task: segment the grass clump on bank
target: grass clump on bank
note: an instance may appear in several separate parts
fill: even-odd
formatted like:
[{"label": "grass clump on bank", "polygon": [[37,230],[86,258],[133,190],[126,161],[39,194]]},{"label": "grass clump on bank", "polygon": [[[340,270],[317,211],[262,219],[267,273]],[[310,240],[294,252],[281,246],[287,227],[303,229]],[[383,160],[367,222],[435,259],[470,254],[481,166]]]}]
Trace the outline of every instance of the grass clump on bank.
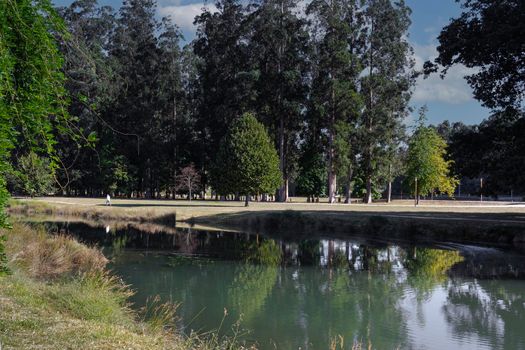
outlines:
[{"label": "grass clump on bank", "polygon": [[5,349],[178,349],[243,349],[243,346],[224,338],[219,340],[194,334],[190,336],[177,332],[174,326],[176,308],[168,304],[158,304],[146,319],[131,309],[128,301],[133,292],[118,278],[108,273],[105,267],[107,260],[98,249],[88,247],[70,238],[59,236],[50,236],[40,229],[34,229],[22,224],[14,224],[12,230],[4,230],[0,232],[8,238],[5,245],[9,267],[12,274],[0,277],[0,348]]},{"label": "grass clump on bank", "polygon": [[33,216],[34,215],[57,216],[70,217],[79,218],[92,221],[120,221],[144,223],[146,222],[167,224],[174,225],[176,220],[175,212],[164,213],[154,209],[140,209],[116,207],[100,205],[73,205],[67,204],[47,203],[36,200],[22,200],[10,199],[8,207],[8,212],[13,215]]}]

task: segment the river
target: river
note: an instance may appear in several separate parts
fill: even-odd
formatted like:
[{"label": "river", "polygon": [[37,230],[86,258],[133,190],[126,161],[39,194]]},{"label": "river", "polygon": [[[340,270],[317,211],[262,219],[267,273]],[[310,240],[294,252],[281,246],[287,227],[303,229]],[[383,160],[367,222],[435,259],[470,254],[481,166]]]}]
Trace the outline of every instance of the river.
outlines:
[{"label": "river", "polygon": [[347,346],[353,342],[361,342],[364,348],[387,349],[525,349],[525,253],[502,247],[494,248],[480,246],[437,242],[414,245],[404,241],[371,240],[350,236],[344,239],[301,233],[310,239],[298,241],[283,238],[276,232],[269,235],[210,230],[202,230],[121,223],[107,226],[77,222],[46,222],[52,232],[72,235],[87,244],[100,246],[111,262],[109,267],[137,292],[132,298],[133,307],[140,308],[157,295],[163,300],[180,303],[177,322],[185,332],[219,330],[220,334],[232,335],[237,331],[247,343],[256,343],[259,349],[327,349],[331,341],[343,338]]}]

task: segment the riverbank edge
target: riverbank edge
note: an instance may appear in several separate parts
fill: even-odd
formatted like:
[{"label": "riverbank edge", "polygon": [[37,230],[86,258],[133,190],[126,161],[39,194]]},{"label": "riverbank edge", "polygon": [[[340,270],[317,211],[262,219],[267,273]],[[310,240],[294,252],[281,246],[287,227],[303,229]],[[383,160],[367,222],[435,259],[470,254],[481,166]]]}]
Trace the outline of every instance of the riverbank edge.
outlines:
[{"label": "riverbank edge", "polygon": [[211,332],[204,336],[196,334],[184,335],[175,329],[176,305],[153,302],[143,312],[147,317],[132,309],[128,301],[133,292],[125,283],[105,268],[107,261],[97,248],[91,248],[71,238],[50,235],[41,228],[36,228],[14,221],[12,229],[0,229],[0,236],[7,237],[6,249],[9,271],[8,275],[0,275],[0,349],[137,349],[212,350],[224,344],[233,350],[249,349],[232,337],[221,337]]},{"label": "riverbank edge", "polygon": [[514,220],[515,214],[494,213],[416,212],[391,212],[288,210],[246,210],[242,208],[221,212],[220,206],[212,212],[201,212],[189,208],[157,211],[153,208],[132,208],[89,206],[50,203],[41,201],[28,201],[12,200],[8,209],[11,214],[30,216],[43,215],[102,222],[121,221],[137,223],[149,223],[173,227],[181,223],[202,228],[210,228],[257,233],[293,240],[309,239],[313,233],[320,236],[327,235],[334,237],[360,236],[364,238],[391,239],[428,242],[445,241],[464,243],[478,243],[492,245],[511,246],[525,251],[525,220]]}]

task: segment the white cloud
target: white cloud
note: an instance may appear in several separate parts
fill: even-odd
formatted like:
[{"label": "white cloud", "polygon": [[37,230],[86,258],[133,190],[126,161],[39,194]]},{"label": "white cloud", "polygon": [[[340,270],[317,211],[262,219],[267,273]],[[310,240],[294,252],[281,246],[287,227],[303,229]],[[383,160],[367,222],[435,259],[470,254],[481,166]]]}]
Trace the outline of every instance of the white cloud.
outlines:
[{"label": "white cloud", "polygon": [[[158,11],[160,17],[170,16],[174,24],[176,24],[183,31],[195,31],[195,26],[192,24],[196,16],[202,13],[204,8],[206,8],[212,12],[216,12],[217,10],[216,6],[212,4],[198,3],[192,3],[194,4],[181,5],[177,5],[159,6]],[[176,4],[176,1],[171,2]]]},{"label": "white cloud", "polygon": [[[421,75],[417,80],[416,87],[411,101],[423,104],[430,102],[441,102],[449,104],[459,104],[472,101],[473,99],[472,90],[463,77],[476,71],[461,65],[455,65],[449,69],[447,74],[444,79],[441,79],[438,73],[433,74],[425,79]],[[437,55],[436,45],[419,45],[415,44],[414,46],[416,69],[421,70],[425,61],[434,59]]]}]

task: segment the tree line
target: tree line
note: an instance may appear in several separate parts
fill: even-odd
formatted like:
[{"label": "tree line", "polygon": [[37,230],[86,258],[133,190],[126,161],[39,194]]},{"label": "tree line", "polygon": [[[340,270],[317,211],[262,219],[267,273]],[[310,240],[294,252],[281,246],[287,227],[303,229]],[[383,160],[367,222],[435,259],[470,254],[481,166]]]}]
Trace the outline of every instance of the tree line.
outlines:
[{"label": "tree line", "polygon": [[[174,197],[177,191],[177,177],[183,168],[192,163],[200,176],[202,188],[211,186],[222,195],[235,194],[235,188],[220,185],[227,179],[226,164],[217,164],[221,140],[235,120],[245,113],[252,113],[267,131],[278,156],[280,178],[276,200],[287,201],[290,182],[296,183],[298,192],[311,196],[327,195],[334,202],[336,193],[346,187],[347,194],[361,190],[370,200],[387,179],[386,173],[397,153],[404,136],[403,124],[414,79],[412,50],[406,39],[410,10],[404,3],[378,0],[364,2],[350,0],[312,1],[302,14],[297,2],[284,0],[245,4],[239,1],[223,0],[216,3],[216,13],[206,9],[195,20],[197,34],[193,41],[184,44],[179,28],[168,18],[156,20],[156,2],[151,0],[126,1],[118,11],[97,4],[96,0],[78,0],[68,7],[58,9],[70,34],[68,38],[60,37],[59,48],[64,58],[64,72],[70,100],[69,114],[75,118],[85,140],[60,135],[56,146],[62,166],[57,168],[56,176],[62,192],[71,195],[98,195],[109,192],[119,195],[142,197]],[[18,160],[24,153],[24,148],[17,148],[12,156]],[[350,188],[357,178],[363,179],[361,189]],[[79,147],[83,140],[92,147]]]},{"label": "tree line", "polygon": [[[523,77],[515,75],[523,52],[501,42],[524,40],[511,33],[521,27],[495,23],[492,13],[524,14],[520,2],[464,1],[464,13],[444,28],[440,36],[439,58],[425,64],[425,72],[415,72],[412,48],[407,40],[411,11],[404,1],[376,0],[313,0],[304,8],[293,0],[267,0],[247,3],[235,0],[218,0],[213,11],[205,8],[195,19],[196,35],[192,42],[185,41],[178,26],[168,18],[157,19],[155,0],[128,0],[117,11],[94,0],[77,0],[68,7],[57,8],[59,26],[48,26],[47,33],[54,37],[64,87],[58,107],[67,108],[69,132],[55,132],[50,160],[40,160],[32,154],[48,155],[46,149],[31,147],[30,142],[15,142],[9,155],[13,171],[5,171],[9,189],[38,194],[55,181],[59,194],[97,196],[107,193],[138,198],[174,198],[179,193],[204,194],[209,188],[215,196],[268,195],[287,202],[292,183],[295,193],[314,200],[326,195],[331,203],[341,193],[347,203],[354,196],[368,203],[384,194],[390,200],[393,180],[401,178],[409,191],[416,193],[414,181],[418,176],[421,194],[438,192],[453,194],[458,181],[451,173],[472,178],[484,176],[495,193],[513,181],[516,192],[523,190],[522,173],[523,115]],[[420,122],[415,131],[407,132],[404,120],[411,111],[409,103],[417,74],[446,74],[447,68],[456,63],[487,66],[469,79],[476,97],[495,112],[491,118],[478,126],[445,123],[431,128]],[[468,46],[477,41],[490,26],[474,26],[470,23],[486,20],[492,25],[492,39],[480,50]],[[49,177],[38,171],[41,167],[56,169]],[[496,57],[512,57],[506,62],[485,62]],[[261,163],[256,166],[249,160],[257,158]],[[510,50],[495,56],[493,51]],[[501,172],[514,174],[502,178]],[[461,46],[453,40],[460,37]],[[497,150],[504,143],[505,151]]]}]

